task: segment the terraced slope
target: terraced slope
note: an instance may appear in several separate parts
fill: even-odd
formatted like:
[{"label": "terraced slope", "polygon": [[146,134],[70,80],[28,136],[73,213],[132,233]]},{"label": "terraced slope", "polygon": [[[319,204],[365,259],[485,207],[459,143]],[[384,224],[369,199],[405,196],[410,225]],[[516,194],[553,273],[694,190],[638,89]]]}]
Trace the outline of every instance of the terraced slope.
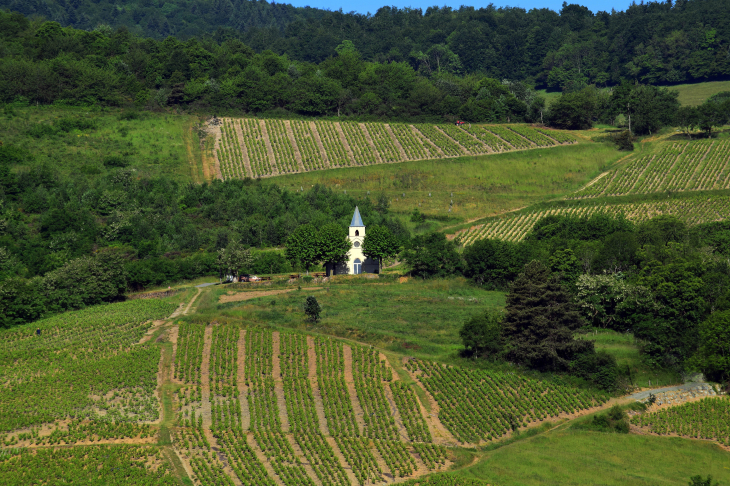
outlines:
[{"label": "terraced slope", "polygon": [[223,179],[250,177],[265,177],[296,172],[305,172],[330,168],[368,165],[486,154],[575,143],[577,139],[568,132],[533,128],[525,125],[466,125],[459,127],[453,125],[395,124],[317,121],[313,122],[225,118],[216,130],[215,155]]},{"label": "terraced slope", "polygon": [[645,221],[659,215],[673,215],[691,225],[707,222],[725,220],[730,214],[730,196],[698,196],[689,198],[671,198],[666,200],[631,203],[612,203],[604,201],[593,204],[585,202],[567,206],[559,205],[530,209],[491,218],[466,230],[459,231],[456,236],[462,244],[468,245],[479,239],[488,238],[510,241],[520,241],[527,235],[537,221],[546,216],[559,215],[587,216],[599,212],[614,215],[623,214],[627,219],[638,222]]},{"label": "terraced slope", "polygon": [[[671,193],[688,193],[700,191],[730,191],[730,140],[708,140],[704,141],[683,141],[658,143],[653,150],[631,154],[616,168],[604,173],[580,190],[564,198],[576,204],[558,204],[546,207],[531,208],[488,219],[467,229],[458,231],[455,236],[463,244],[468,245],[479,239],[490,238],[518,241],[524,238],[538,220],[549,215],[571,215],[586,216],[598,212],[614,215],[622,214],[632,221],[640,222],[659,215],[674,215],[690,225],[727,219],[730,214],[730,196],[717,195],[689,197],[671,197]],[[619,196],[652,194],[667,193],[669,197],[665,199],[648,198],[645,202],[626,203],[611,199]]]},{"label": "terraced slope", "polygon": [[[47,475],[40,464],[48,460],[49,450],[62,446],[62,457],[79,468],[73,473],[84,475],[90,457],[113,458],[97,464],[114,472],[122,461],[139,484],[178,484],[171,477],[185,471],[196,485],[334,486],[367,485],[400,482],[451,466],[449,446],[484,444],[551,417],[565,416],[602,405],[608,397],[511,375],[461,369],[424,361],[406,362],[415,384],[405,384],[378,350],[323,337],[243,327],[231,324],[151,321],[170,315],[176,305],[154,300],[139,300],[66,314],[40,323],[40,338],[29,327],[0,332],[0,371],[5,378],[0,389],[0,431],[5,449],[0,455],[0,482],[21,475],[28,485]],[[163,433],[170,437],[172,445],[156,446]],[[149,338],[160,332],[172,342]]]},{"label": "terraced slope", "polygon": [[594,183],[573,195],[568,199],[578,199],[662,192],[679,192],[707,190],[730,189],[730,140],[711,140],[688,142],[668,142],[662,144],[652,152],[635,154],[622,166],[607,173]]},{"label": "terraced slope", "polygon": [[[244,329],[232,325],[181,325],[176,352],[186,354],[182,363],[202,363],[200,378],[194,374],[180,381],[176,410],[181,422],[172,441],[180,456],[191,465],[196,484],[206,484],[209,477],[228,478],[246,485],[352,485],[379,484],[415,477],[449,466],[446,446],[480,444],[503,437],[511,431],[548,418],[568,415],[602,405],[608,397],[599,393],[578,392],[565,387],[498,373],[478,372],[421,361],[408,362],[412,376],[436,402],[431,408],[440,409],[437,420],[428,415],[412,387],[401,383],[382,354],[370,347],[344,344],[336,340],[268,330]],[[454,408],[455,400],[463,404]]]}]

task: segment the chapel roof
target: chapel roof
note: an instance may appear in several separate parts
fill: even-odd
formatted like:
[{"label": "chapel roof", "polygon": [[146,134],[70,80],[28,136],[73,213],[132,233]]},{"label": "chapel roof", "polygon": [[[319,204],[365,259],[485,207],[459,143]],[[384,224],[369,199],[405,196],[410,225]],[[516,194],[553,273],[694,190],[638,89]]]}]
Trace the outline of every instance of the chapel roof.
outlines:
[{"label": "chapel roof", "polygon": [[365,226],[362,221],[359,211],[358,207],[356,206],[350,226],[351,227],[363,227]]}]

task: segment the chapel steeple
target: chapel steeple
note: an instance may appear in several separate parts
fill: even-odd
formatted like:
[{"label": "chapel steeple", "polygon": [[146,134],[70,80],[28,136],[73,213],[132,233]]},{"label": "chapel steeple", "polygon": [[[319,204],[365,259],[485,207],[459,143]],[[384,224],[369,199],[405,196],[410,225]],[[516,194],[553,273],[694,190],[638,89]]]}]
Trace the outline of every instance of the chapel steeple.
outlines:
[{"label": "chapel steeple", "polygon": [[364,225],[361,218],[358,207],[356,206],[351,222],[350,227],[364,227]]}]

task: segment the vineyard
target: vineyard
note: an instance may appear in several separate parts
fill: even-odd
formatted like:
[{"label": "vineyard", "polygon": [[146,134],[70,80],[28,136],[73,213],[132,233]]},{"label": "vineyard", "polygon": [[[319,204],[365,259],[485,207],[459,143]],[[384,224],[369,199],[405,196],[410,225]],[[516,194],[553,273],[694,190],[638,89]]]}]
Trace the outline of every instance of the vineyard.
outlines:
[{"label": "vineyard", "polygon": [[574,205],[529,209],[507,215],[490,218],[483,223],[457,233],[456,237],[461,244],[468,245],[480,239],[489,238],[516,242],[522,240],[532,229],[537,221],[547,216],[556,215],[587,216],[597,213],[616,215],[622,214],[628,219],[635,222],[641,222],[660,215],[673,215],[690,225],[726,219],[730,211],[730,198],[723,196],[698,196],[686,198],[675,198],[658,201],[631,203],[573,204]]},{"label": "vineyard", "polygon": [[660,435],[677,435],[685,437],[717,441],[726,447],[730,447],[730,397],[720,397],[706,398],[650,413],[635,415],[631,420],[632,425],[642,428],[649,432]]},{"label": "vineyard", "polygon": [[[394,483],[446,486],[476,485],[485,483],[443,474],[457,459],[452,447],[484,445],[549,420],[573,416],[605,404],[609,396],[597,391],[575,389],[559,381],[543,381],[511,373],[462,368],[406,357],[396,364],[405,368],[397,373],[384,355],[372,347],[316,336],[236,325],[166,320],[177,306],[164,300],[140,299],[60,315],[34,324],[0,332],[0,371],[5,381],[0,393],[0,437],[4,448],[0,458],[1,484],[54,484],[94,472],[85,484],[135,484],[157,486],[177,484],[182,470],[196,485],[293,486],[355,486]],[[660,433],[728,441],[728,399],[706,400],[634,418],[635,425]],[[171,385],[164,416],[157,391]],[[170,423],[170,441],[157,445],[164,423]],[[149,339],[155,331],[172,342]]]},{"label": "vineyard", "polygon": [[[0,390],[0,434],[22,428],[27,430],[23,444],[74,443],[89,435],[101,439],[109,437],[133,437],[149,434],[149,429],[142,424],[156,421],[159,417],[159,406],[155,393],[157,385],[156,375],[160,356],[159,349],[148,344],[138,344],[150,326],[150,320],[167,318],[176,306],[159,300],[136,300],[110,306],[100,306],[77,312],[65,314],[0,333],[0,371],[4,385]],[[40,433],[41,426],[66,419],[66,424]],[[107,423],[116,423],[116,427],[109,427]],[[34,334],[40,328],[41,336]]]},{"label": "vineyard", "polygon": [[722,140],[682,142],[662,143],[656,150],[646,153],[633,155],[620,167],[602,175],[598,180],[572,195],[569,199],[580,199],[633,194],[644,194],[660,192],[678,192],[707,190],[730,189],[730,141]]},{"label": "vineyard", "polygon": [[[413,376],[439,404],[439,419],[450,433],[447,437],[432,428],[414,387],[399,380],[386,359],[375,349],[326,338],[262,329],[245,329],[232,325],[179,324],[175,353],[175,381],[180,384],[174,404],[178,424],[172,442],[183,461],[189,464],[195,484],[286,485],[366,485],[400,481],[443,470],[451,464],[448,446],[484,443],[537,422],[601,405],[608,397],[512,375],[483,373],[414,360],[408,366]],[[449,484],[449,477],[434,476],[433,484]],[[462,406],[453,406],[459,396],[469,396]]]},{"label": "vineyard", "polygon": [[577,139],[568,132],[535,128],[523,125],[448,125],[361,123],[350,122],[266,120],[224,118],[217,129],[214,152],[223,179],[229,179],[249,177],[253,178],[342,167],[357,166],[486,154],[575,143]]}]

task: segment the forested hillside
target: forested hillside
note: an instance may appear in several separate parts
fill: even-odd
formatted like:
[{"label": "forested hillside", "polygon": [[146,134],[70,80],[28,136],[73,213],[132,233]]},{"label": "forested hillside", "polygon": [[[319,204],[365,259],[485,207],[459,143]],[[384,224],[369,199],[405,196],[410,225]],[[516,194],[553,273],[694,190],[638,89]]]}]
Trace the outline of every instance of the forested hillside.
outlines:
[{"label": "forested hillside", "polygon": [[583,6],[565,3],[559,13],[548,9],[497,8],[492,5],[478,9],[466,6],[459,9],[431,7],[426,10],[383,7],[371,15],[304,9],[266,1],[222,0],[211,2],[184,0],[125,0],[113,2],[109,0],[1,0],[0,6],[29,15],[40,15],[63,25],[89,30],[102,26],[123,27],[136,34],[159,39],[172,36],[185,40],[193,36],[207,36],[216,42],[237,38],[257,51],[269,50],[295,61],[320,63],[333,56],[336,47],[345,40],[351,40],[367,61],[406,63],[419,72],[483,73],[492,77],[533,82],[539,86],[560,89],[573,88],[588,84],[617,84],[622,77],[646,83],[677,83],[727,77],[730,73],[730,19],[725,0],[687,0],[633,4],[626,11],[593,13]]}]

